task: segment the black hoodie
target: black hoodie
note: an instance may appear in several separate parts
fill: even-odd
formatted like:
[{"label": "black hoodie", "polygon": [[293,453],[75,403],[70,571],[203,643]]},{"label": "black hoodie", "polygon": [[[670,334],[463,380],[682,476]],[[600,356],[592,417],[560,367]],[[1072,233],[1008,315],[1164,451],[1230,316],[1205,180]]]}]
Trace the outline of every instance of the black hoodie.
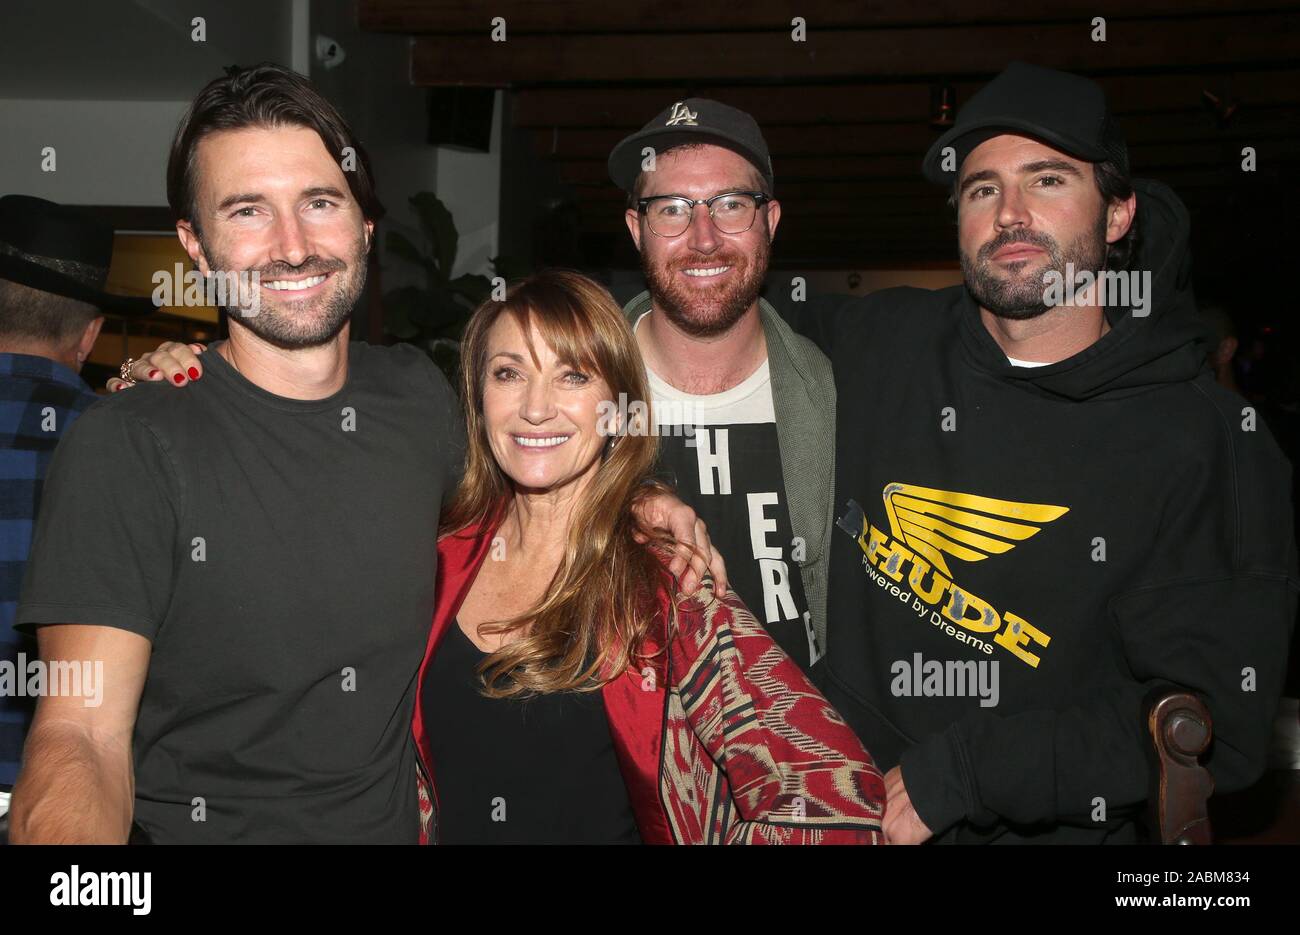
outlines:
[{"label": "black hoodie", "polygon": [[1181,201],[1161,183],[1138,182],[1139,249],[1134,268],[1152,273],[1146,315],[1115,311],[1108,334],[1068,360],[1036,368],[1013,367],[980,320],[978,307],[963,286],[942,290],[894,289],[793,314],[796,326],[818,342],[833,362],[838,394],[836,516],[831,558],[825,688],[884,770],[899,764],[916,813],[942,841],[1129,841],[1137,838],[1133,821],[1147,795],[1149,772],[1141,713],[1147,691],[1169,684],[1190,688],[1209,704],[1216,736],[1207,761],[1220,792],[1244,787],[1260,776],[1282,681],[1298,583],[1287,463],[1247,402],[1214,384],[1189,283],[1188,218]]}]

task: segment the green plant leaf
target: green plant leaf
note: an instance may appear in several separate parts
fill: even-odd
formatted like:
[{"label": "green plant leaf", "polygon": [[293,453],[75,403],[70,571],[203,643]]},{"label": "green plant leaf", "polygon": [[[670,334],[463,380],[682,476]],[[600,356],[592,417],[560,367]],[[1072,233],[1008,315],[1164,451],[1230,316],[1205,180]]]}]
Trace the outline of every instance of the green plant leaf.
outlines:
[{"label": "green plant leaf", "polygon": [[452,387],[459,392],[458,372],[460,359],[460,349],[458,340],[442,338],[438,338],[425,343],[425,351],[443,371]]},{"label": "green plant leaf", "polygon": [[410,314],[412,308],[410,303],[394,293],[387,293],[384,299],[384,328],[387,333],[401,340],[409,340],[419,337],[420,329],[411,321]]},{"label": "green plant leaf", "polygon": [[[491,293],[492,281],[485,275],[467,274],[450,279],[458,247],[458,233],[450,213],[442,202],[431,192],[420,192],[409,199],[431,250],[427,252],[400,231],[389,231],[385,243],[389,254],[404,262],[412,263],[424,269],[427,279],[426,287],[410,285],[397,288],[383,294],[385,329],[388,334],[419,345],[444,371],[454,384],[459,358],[459,343],[473,309]],[[517,279],[528,272],[525,266],[499,256],[493,262],[497,274]]]},{"label": "green plant leaf", "polygon": [[424,256],[418,248],[400,231],[388,230],[385,242],[386,252],[397,258],[417,265],[427,270],[432,262],[428,257]]},{"label": "green plant leaf", "polygon": [[491,281],[488,277],[477,274],[464,274],[447,283],[451,290],[467,299],[471,305],[476,306],[488,296],[491,290]]},{"label": "green plant leaf", "polygon": [[447,327],[468,319],[471,310],[465,302],[453,291],[446,289],[431,293],[428,309],[427,323],[429,328],[439,332]]},{"label": "green plant leaf", "polygon": [[431,192],[421,191],[409,199],[433,248],[433,259],[438,280],[445,283],[450,276],[458,249],[458,232],[451,214],[442,201]]}]

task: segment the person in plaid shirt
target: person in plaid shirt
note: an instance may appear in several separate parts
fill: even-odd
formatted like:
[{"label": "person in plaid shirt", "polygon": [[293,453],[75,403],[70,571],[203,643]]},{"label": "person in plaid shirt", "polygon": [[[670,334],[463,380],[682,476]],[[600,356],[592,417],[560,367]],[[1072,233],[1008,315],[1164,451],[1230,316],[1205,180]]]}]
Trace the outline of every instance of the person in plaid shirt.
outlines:
[{"label": "person in plaid shirt", "polygon": [[150,300],[126,299],[104,293],[114,233],[86,212],[28,196],[0,196],[0,666],[13,665],[14,686],[0,692],[0,792],[14,784],[35,702],[15,688],[26,679],[24,662],[38,659],[35,641],[12,629],[46,469],[60,436],[98,398],[78,375],[100,332],[104,311],[138,315],[153,309]]}]

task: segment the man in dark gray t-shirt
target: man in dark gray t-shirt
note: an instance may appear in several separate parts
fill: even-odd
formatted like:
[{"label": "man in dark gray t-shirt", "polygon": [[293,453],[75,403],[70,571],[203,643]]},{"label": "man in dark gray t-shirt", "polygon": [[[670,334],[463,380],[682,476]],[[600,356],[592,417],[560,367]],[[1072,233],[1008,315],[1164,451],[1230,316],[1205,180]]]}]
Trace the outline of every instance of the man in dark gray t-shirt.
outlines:
[{"label": "man in dark gray t-shirt", "polygon": [[364,152],[333,107],[304,78],[277,66],[261,66],[218,79],[202,90],[179,125],[168,168],[168,193],[181,242],[203,276],[226,277],[229,338],[177,383],[194,382],[182,392],[142,387],[93,405],[61,442],[51,465],[15,625],[36,630],[43,664],[71,662],[94,681],[94,695],[50,691],[40,698],[14,794],[11,837],[18,842],[125,841],[133,822],[156,842],[416,842],[419,829],[411,724],[415,678],[432,617],[438,513],[460,470],[463,423],[446,379],[419,350],[348,344],[350,312],[362,293],[378,205]]},{"label": "man in dark gray t-shirt", "polygon": [[18,620],[24,627],[87,620],[139,634],[153,647],[135,726],[135,821],[157,842],[415,842],[417,833],[415,762],[410,736],[414,682],[431,623],[439,507],[458,479],[461,417],[442,373],[412,346],[381,348],[352,343],[344,387],[324,399],[302,400],[274,396],[243,377],[216,351],[205,354],[203,378],[181,392],[153,384],[103,400],[86,413],[57,449]]}]

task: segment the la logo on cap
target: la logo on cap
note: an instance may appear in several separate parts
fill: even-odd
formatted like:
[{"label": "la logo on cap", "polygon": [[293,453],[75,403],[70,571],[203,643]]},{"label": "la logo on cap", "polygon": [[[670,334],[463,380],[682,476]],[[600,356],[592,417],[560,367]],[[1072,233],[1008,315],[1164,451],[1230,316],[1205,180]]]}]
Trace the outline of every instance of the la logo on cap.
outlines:
[{"label": "la logo on cap", "polygon": [[696,112],[692,112],[683,102],[676,102],[673,106],[671,116],[666,122],[665,126],[685,125],[698,126],[696,119],[698,115]]}]

